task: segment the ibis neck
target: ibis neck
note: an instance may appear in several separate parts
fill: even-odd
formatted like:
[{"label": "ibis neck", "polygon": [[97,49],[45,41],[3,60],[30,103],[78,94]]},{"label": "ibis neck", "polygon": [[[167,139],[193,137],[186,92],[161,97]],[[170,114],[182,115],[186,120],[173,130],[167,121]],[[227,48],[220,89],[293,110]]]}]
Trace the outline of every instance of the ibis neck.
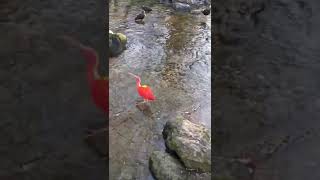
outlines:
[{"label": "ibis neck", "polygon": [[137,80],[136,78],[136,83],[137,87],[141,87],[141,79],[139,77]]},{"label": "ibis neck", "polygon": [[85,58],[87,63],[87,75],[89,79],[89,81],[92,81],[96,79],[99,79],[100,77],[98,73],[99,59],[98,55],[96,53],[93,49],[89,48],[82,48],[81,51]]},{"label": "ibis neck", "polygon": [[87,77],[90,84],[95,80],[99,79],[100,77],[98,71],[98,62],[94,63],[96,64],[92,63],[88,63],[87,66]]}]

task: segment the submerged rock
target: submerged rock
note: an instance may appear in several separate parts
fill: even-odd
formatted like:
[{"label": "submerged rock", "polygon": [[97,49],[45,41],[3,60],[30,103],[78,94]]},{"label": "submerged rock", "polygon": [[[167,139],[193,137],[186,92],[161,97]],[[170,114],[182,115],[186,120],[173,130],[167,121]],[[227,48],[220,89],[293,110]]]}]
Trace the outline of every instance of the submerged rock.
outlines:
[{"label": "submerged rock", "polygon": [[189,12],[191,11],[191,6],[188,4],[176,2],[177,3],[173,3],[173,8],[178,11]]},{"label": "submerged rock", "polygon": [[126,48],[127,38],[124,34],[120,33],[113,33],[113,32],[109,30],[109,40],[110,56],[113,57],[118,55],[123,52]]},{"label": "submerged rock", "polygon": [[185,169],[181,163],[176,159],[169,155],[168,153],[159,151],[154,151],[151,155],[149,163],[150,163],[150,168],[157,180],[183,180],[187,179],[187,174]]},{"label": "submerged rock", "polygon": [[187,168],[194,169],[204,172],[211,172],[211,132],[212,131],[201,125],[195,124],[186,119],[178,118],[174,121],[168,121],[165,126],[163,132],[163,136],[165,140],[166,145],[168,149],[175,152]]},{"label": "submerged rock", "polygon": [[210,5],[210,1],[208,0],[173,0],[172,2],[173,4],[177,3],[186,4],[192,7],[196,7],[194,8],[198,7]]}]

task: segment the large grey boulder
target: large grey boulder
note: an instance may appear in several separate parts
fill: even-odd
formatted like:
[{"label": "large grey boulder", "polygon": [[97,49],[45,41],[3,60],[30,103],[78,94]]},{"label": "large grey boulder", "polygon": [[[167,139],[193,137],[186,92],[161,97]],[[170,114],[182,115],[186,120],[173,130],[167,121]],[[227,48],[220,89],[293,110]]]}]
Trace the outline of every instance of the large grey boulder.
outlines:
[{"label": "large grey boulder", "polygon": [[187,174],[185,169],[181,163],[176,159],[169,155],[168,153],[159,151],[154,151],[151,155],[149,163],[150,163],[150,168],[157,180],[183,180],[187,179]]},{"label": "large grey boulder", "polygon": [[163,136],[165,140],[166,145],[168,149],[175,152],[186,167],[190,169],[195,169],[199,171],[206,172],[211,172],[211,130],[201,125],[193,123],[187,120],[180,117],[173,121],[168,121],[165,126],[163,132]]},{"label": "large grey boulder", "polygon": [[150,163],[150,168],[153,174],[157,180],[200,180],[198,179],[205,180],[211,180],[211,173],[198,173],[193,171],[188,171],[179,160],[172,156],[168,153],[159,151],[154,151],[151,155],[149,163]]}]

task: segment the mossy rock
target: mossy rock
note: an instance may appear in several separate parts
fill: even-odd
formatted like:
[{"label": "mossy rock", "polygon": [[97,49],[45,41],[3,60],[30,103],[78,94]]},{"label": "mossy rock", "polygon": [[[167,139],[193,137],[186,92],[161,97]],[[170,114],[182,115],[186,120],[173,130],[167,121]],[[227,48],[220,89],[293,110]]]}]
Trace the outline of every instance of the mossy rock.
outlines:
[{"label": "mossy rock", "polygon": [[187,170],[179,160],[174,156],[166,152],[156,151],[154,151],[151,155],[149,162],[150,169],[152,173],[157,180],[194,180],[198,179],[205,180],[211,180],[211,173],[199,173],[195,171],[191,171]]},{"label": "mossy rock", "polygon": [[200,125],[193,123],[187,120],[180,117],[175,120],[167,122],[163,131],[163,136],[165,140],[166,145],[169,150],[175,152],[186,167],[190,169],[195,169],[201,172],[211,172],[211,130],[207,128],[202,125]]},{"label": "mossy rock", "polygon": [[154,151],[151,155],[149,162],[150,168],[151,171],[157,180],[186,180],[187,178],[187,174],[185,169],[181,163],[176,159],[169,155],[168,153],[159,151]]},{"label": "mossy rock", "polygon": [[126,48],[127,38],[124,34],[118,33],[114,33],[111,31],[109,31],[109,42],[110,56],[113,57],[118,55],[122,53]]},{"label": "mossy rock", "polygon": [[125,45],[127,42],[127,38],[124,34],[120,33],[116,33],[116,37],[117,35],[118,37],[119,38],[121,43]]}]

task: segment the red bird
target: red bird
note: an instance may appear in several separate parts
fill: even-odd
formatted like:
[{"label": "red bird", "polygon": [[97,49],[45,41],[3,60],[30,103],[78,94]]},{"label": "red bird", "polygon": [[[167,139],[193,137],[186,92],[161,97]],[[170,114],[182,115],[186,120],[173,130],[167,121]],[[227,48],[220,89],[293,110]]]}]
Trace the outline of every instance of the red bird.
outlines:
[{"label": "red bird", "polygon": [[[80,49],[81,53],[84,57],[86,61],[87,73],[87,80],[89,85],[91,96],[91,98],[96,106],[101,110],[102,110],[105,115],[108,116],[109,106],[109,92],[108,94],[109,87],[108,78],[106,77],[101,77],[98,72],[99,61],[99,57],[96,51],[92,48],[88,47],[73,39],[71,37],[63,36],[62,38],[68,42],[72,45]],[[106,131],[106,129],[101,129],[102,131]]]},{"label": "red bird", "polygon": [[80,49],[81,53],[84,57],[86,61],[87,73],[87,79],[89,86],[91,94],[91,97],[96,106],[100,109],[105,113],[108,113],[108,85],[108,81],[107,77],[101,77],[98,72],[99,61],[99,57],[96,51],[92,48],[85,46],[82,44],[69,37],[64,36],[63,38],[72,45]]},{"label": "red bird", "polygon": [[146,85],[141,85],[141,78],[138,76],[131,73],[128,73],[131,75],[136,78],[136,86],[138,93],[144,100],[144,102],[147,101],[152,101],[156,99],[150,87]]},{"label": "red bird", "polygon": [[108,95],[108,89],[109,89],[108,85],[108,81],[107,77],[101,77],[98,73],[99,58],[95,50],[91,48],[85,47],[81,47],[81,52],[85,58],[87,63],[87,80],[90,88],[91,94],[92,99],[96,106],[100,109],[107,115],[108,111],[109,111],[108,106],[108,100],[109,102]]}]

